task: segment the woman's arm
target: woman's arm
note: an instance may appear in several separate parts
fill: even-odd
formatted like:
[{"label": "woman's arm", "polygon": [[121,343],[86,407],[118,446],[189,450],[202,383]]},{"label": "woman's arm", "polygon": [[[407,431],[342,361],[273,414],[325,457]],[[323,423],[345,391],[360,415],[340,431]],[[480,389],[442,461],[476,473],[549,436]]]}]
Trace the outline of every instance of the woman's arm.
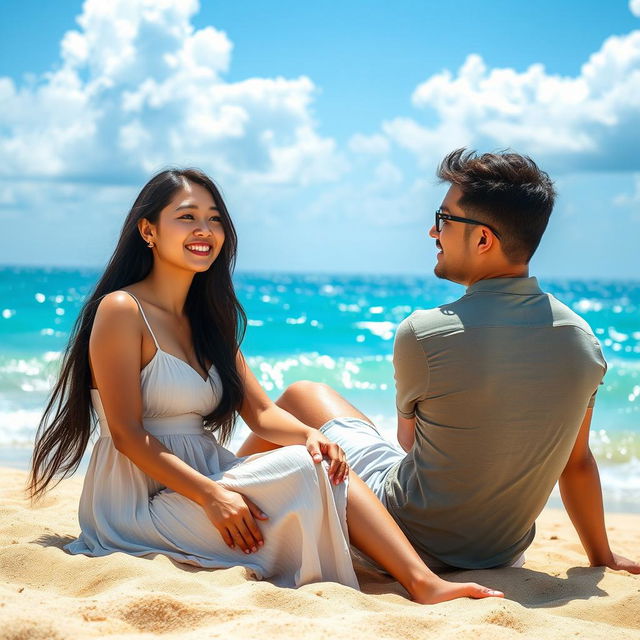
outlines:
[{"label": "woman's arm", "polygon": [[329,477],[336,485],[348,477],[348,468],[345,455],[341,448],[317,430],[305,424],[271,401],[248,366],[241,352],[237,352],[237,368],[244,381],[244,401],[240,411],[241,417],[253,432],[265,440],[281,445],[301,444],[306,446],[315,462],[320,462],[324,454],[330,459]]},{"label": "woman's arm", "polygon": [[262,512],[246,498],[226,489],[194,469],[176,456],[143,428],[140,379],[143,324],[136,302],[126,293],[115,292],[104,297],[97,311],[90,339],[89,351],[92,371],[102,402],[115,448],[129,459],[145,473],[161,484],[185,496],[201,506],[229,546],[236,544],[245,551],[261,544],[263,539],[251,514],[264,520]]}]

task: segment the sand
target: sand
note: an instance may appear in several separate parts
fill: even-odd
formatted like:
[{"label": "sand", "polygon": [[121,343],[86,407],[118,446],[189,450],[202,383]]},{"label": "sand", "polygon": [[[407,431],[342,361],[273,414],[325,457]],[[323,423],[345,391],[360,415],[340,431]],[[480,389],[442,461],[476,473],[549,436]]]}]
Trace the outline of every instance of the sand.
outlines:
[{"label": "sand", "polygon": [[[292,590],[252,580],[241,567],[225,570],[202,570],[175,563],[165,557],[137,558],[118,553],[104,558],[69,556],[61,547],[78,534],[76,513],[82,478],[65,480],[36,508],[31,508],[23,495],[26,472],[0,468],[0,640],[54,640],[105,637],[115,640],[150,638],[258,638],[353,639],[364,640],[433,638],[464,640],[523,638],[549,639],[580,638],[616,640],[640,639],[640,576],[585,566],[586,560],[574,530],[563,511],[546,509],[538,521],[538,533],[524,568],[450,573],[450,579],[479,582],[505,591],[507,599],[463,600],[423,607],[408,600],[403,589],[390,578],[358,564],[362,593],[334,583],[319,583]],[[640,556],[640,515],[613,514],[608,517],[609,536],[616,551],[633,558]]]}]

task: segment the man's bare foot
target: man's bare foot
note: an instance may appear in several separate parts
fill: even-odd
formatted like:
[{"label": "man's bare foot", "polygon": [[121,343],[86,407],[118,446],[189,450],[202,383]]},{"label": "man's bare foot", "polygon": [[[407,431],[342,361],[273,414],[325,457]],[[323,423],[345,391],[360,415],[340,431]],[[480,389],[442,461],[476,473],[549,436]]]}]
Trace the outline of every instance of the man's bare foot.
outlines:
[{"label": "man's bare foot", "polygon": [[464,597],[476,599],[490,597],[504,597],[504,593],[500,591],[487,588],[475,583],[458,583],[446,581],[436,576],[428,576],[414,582],[408,590],[414,601],[423,604],[434,604]]}]

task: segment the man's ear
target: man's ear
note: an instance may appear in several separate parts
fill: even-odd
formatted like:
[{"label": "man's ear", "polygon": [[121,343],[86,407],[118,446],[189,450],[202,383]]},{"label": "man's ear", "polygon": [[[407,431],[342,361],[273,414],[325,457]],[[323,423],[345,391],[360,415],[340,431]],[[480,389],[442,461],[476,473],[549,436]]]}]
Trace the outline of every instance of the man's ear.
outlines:
[{"label": "man's ear", "polygon": [[482,253],[490,249],[492,244],[493,239],[489,232],[484,228],[480,228],[481,235],[478,242],[478,246],[481,252]]}]

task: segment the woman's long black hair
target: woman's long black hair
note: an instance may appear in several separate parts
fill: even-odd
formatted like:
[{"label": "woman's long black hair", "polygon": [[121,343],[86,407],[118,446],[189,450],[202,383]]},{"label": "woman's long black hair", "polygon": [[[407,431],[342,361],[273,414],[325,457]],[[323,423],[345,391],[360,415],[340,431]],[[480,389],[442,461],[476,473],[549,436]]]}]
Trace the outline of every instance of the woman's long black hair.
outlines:
[{"label": "woman's long black hair", "polygon": [[156,174],[142,189],[124,223],[116,249],[97,285],[85,303],[75,324],[63,359],[60,373],[39,425],[32,459],[28,490],[32,499],[42,496],[57,475],[60,480],[75,472],[87,446],[94,426],[90,392],[92,381],[89,363],[89,340],[97,308],[103,296],[144,279],[150,273],[154,257],[139,233],[138,221],[144,218],[156,224],[161,210],[167,206],[186,181],[203,186],[211,193],[222,221],[225,237],[220,253],[210,268],[195,275],[187,296],[185,308],[191,327],[195,352],[200,366],[206,370],[208,362],[214,364],[222,380],[223,395],[217,407],[204,418],[205,426],[216,430],[218,439],[223,443],[229,440],[244,393],[242,381],[236,366],[236,357],[246,326],[246,316],[236,296],[232,282],[237,246],[237,236],[223,199],[212,180],[197,169],[169,169]]}]

